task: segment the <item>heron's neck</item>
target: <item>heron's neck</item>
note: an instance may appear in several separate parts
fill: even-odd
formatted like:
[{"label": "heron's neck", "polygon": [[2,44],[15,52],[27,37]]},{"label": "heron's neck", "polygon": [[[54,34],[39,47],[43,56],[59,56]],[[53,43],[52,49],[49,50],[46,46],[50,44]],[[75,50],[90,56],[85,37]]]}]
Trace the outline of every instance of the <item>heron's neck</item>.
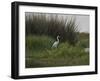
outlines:
[{"label": "heron's neck", "polygon": [[59,38],[57,36],[57,40],[59,43]]}]

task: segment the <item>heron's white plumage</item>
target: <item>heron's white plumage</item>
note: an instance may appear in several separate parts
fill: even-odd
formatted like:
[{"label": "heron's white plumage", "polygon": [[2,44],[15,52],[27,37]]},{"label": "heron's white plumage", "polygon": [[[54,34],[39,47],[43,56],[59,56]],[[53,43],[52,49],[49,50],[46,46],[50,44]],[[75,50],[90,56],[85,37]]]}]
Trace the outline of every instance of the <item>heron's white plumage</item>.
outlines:
[{"label": "heron's white plumage", "polygon": [[57,41],[54,42],[52,46],[52,48],[57,48],[59,43],[59,36],[57,36]]},{"label": "heron's white plumage", "polygon": [[53,47],[57,48],[57,47],[59,43],[58,41],[55,41],[52,46]]}]

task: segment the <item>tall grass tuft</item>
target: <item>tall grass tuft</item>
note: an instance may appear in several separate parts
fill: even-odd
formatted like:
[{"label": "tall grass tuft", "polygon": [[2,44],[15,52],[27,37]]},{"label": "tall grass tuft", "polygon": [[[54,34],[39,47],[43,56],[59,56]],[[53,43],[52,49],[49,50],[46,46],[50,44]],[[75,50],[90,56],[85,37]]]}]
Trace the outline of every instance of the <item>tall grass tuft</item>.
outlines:
[{"label": "tall grass tuft", "polygon": [[75,45],[78,40],[79,40],[79,38],[78,33],[79,35],[77,27],[79,26],[75,24],[75,19],[70,19],[72,20],[68,21],[65,27],[66,33],[66,39],[71,45]]},{"label": "tall grass tuft", "polygon": [[47,15],[49,14],[35,13],[31,13],[31,14],[26,12],[25,20],[27,21],[25,21],[26,27],[26,36],[29,35],[46,35],[51,36],[51,37],[56,39],[57,35],[60,35],[61,38],[60,39],[61,42],[66,42],[66,41],[70,43],[68,44],[75,45],[78,40],[78,31],[75,21],[75,19],[73,18],[70,20],[66,19],[68,18],[66,16],[65,18],[61,16],[59,18],[59,15],[55,14],[51,14]]}]

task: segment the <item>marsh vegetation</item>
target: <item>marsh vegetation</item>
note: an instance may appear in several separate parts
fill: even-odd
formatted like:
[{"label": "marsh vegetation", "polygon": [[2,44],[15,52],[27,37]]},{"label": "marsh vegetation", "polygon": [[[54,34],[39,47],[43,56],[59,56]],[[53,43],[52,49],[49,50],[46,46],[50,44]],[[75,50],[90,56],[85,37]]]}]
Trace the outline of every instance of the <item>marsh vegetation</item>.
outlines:
[{"label": "marsh vegetation", "polygon": [[[89,33],[81,32],[79,32],[78,25],[75,21],[75,18],[73,18],[67,19],[67,17],[63,17],[56,14],[52,15],[54,14],[49,15],[36,13],[35,14],[33,13],[30,15],[26,13],[24,14],[26,15],[25,18],[26,31],[25,46],[26,51],[25,58],[25,63],[26,68],[43,67],[49,67],[64,66],[68,66],[85,65],[89,65],[89,52],[85,52],[84,49],[85,48],[89,48]],[[60,37],[59,42],[60,40],[59,44],[57,48],[51,48],[53,44],[56,40],[57,35],[61,36]]]}]

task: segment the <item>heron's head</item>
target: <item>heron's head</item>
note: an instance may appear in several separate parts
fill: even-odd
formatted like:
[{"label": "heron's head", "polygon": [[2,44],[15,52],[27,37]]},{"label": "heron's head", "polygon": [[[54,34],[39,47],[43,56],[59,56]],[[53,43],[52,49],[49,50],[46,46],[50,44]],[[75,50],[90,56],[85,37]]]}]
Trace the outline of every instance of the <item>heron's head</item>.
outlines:
[{"label": "heron's head", "polygon": [[58,38],[60,38],[59,34],[57,37]]}]

